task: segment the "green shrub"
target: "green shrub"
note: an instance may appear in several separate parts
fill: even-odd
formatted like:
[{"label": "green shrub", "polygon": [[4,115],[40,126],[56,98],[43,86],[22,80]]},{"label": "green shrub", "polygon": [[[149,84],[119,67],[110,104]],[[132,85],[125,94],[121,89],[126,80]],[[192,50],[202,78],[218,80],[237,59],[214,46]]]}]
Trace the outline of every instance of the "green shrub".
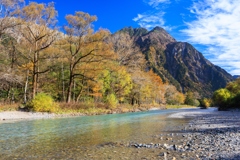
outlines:
[{"label": "green shrub", "polygon": [[58,106],[54,101],[52,97],[44,93],[40,93],[36,95],[35,98],[30,101],[27,105],[28,108],[33,111],[40,112],[56,112],[56,111],[58,107]]},{"label": "green shrub", "polygon": [[225,109],[229,108],[229,106],[231,99],[231,94],[229,90],[224,88],[222,89],[220,89],[214,92],[213,99],[214,104],[218,106],[219,108],[219,110],[227,110]]},{"label": "green shrub", "polygon": [[200,100],[200,106],[203,108],[209,108],[212,104],[212,103],[211,99],[205,98],[204,98]]},{"label": "green shrub", "polygon": [[200,104],[200,103],[196,98],[196,97],[193,92],[190,92],[190,91],[186,93],[185,104],[193,106],[199,106]]},{"label": "green shrub", "polygon": [[230,105],[231,108],[240,108],[240,93],[239,93],[235,95],[234,95],[231,100]]},{"label": "green shrub", "polygon": [[117,107],[118,101],[115,95],[113,94],[109,94],[106,99],[107,101],[108,106],[109,104],[109,108],[113,109]]}]

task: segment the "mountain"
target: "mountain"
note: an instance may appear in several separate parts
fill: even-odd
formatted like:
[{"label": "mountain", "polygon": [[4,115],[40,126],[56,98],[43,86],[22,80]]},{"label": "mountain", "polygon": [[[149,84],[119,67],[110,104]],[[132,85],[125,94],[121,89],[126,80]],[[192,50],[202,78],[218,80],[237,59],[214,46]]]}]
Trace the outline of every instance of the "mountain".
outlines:
[{"label": "mountain", "polygon": [[233,78],[235,79],[240,78],[240,75],[234,75]]},{"label": "mountain", "polygon": [[163,81],[173,84],[180,91],[186,93],[187,91],[198,92],[201,96],[210,97],[215,90],[225,87],[227,83],[235,79],[228,73],[223,69],[213,64],[209,61],[198,51],[190,44],[185,42],[178,42],[168,33],[161,27],[157,27],[150,31],[143,28],[139,28],[135,29],[129,27],[121,30],[114,34],[125,32],[130,35],[134,39],[135,43],[140,49],[143,54],[144,54],[147,61],[148,69],[151,69],[161,77]]}]

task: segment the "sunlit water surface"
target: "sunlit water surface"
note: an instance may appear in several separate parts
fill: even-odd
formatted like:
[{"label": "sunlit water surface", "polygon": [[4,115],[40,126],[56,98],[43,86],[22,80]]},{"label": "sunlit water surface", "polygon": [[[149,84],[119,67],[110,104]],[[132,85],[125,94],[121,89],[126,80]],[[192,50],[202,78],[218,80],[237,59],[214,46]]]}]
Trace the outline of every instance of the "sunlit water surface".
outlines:
[{"label": "sunlit water surface", "polygon": [[167,118],[168,114],[180,111],[178,110],[156,110],[154,111],[131,113],[94,116],[87,116],[68,118],[49,119],[37,120],[21,121],[12,123],[8,122],[0,123],[0,159],[78,159],[134,159],[135,152],[132,148],[124,147],[117,148],[107,147],[101,147],[103,144],[111,142],[120,142],[125,143],[134,142],[151,143],[153,135],[157,135],[168,131],[177,126],[185,124],[189,120],[183,119],[177,119]]}]

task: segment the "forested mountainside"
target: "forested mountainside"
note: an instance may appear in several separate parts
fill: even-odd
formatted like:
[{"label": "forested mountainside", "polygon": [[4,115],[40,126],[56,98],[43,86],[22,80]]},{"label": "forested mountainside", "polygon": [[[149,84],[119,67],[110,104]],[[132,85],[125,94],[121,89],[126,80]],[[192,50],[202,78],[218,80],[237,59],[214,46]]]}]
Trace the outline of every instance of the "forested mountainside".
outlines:
[{"label": "forested mountainside", "polygon": [[[212,92],[221,87],[225,87],[226,83],[232,80],[232,76],[219,67],[215,66],[204,58],[203,55],[187,43],[178,42],[159,26],[150,31],[143,28],[134,29],[132,28],[125,28],[113,34],[106,29],[93,30],[93,24],[98,18],[81,11],[66,15],[66,25],[62,26],[57,26],[57,12],[53,3],[46,4],[42,3],[31,2],[27,5],[22,1],[2,1],[0,23],[0,104],[4,103],[18,103],[28,107],[36,111],[55,111],[57,107],[51,107],[56,105],[54,101],[60,103],[74,104],[76,110],[98,108],[115,109],[124,106],[128,108],[135,107],[171,104],[182,104],[190,99],[200,99],[204,96],[211,96]],[[196,102],[191,104],[198,105]],[[69,106],[64,104],[61,106]]]},{"label": "forested mountainside", "polygon": [[161,27],[157,27],[150,31],[143,28],[134,29],[130,27],[122,29],[118,33],[124,32],[128,34],[135,40],[135,44],[139,47],[141,51],[145,56],[147,63],[148,68],[153,70],[156,73],[162,78],[163,82],[167,82],[174,85],[180,91],[184,93],[189,92],[187,91],[198,92],[202,96],[210,97],[215,90],[225,87],[228,82],[233,80],[233,77],[223,69],[213,64],[209,61],[199,52],[190,44],[185,42],[178,42],[172,37]]}]

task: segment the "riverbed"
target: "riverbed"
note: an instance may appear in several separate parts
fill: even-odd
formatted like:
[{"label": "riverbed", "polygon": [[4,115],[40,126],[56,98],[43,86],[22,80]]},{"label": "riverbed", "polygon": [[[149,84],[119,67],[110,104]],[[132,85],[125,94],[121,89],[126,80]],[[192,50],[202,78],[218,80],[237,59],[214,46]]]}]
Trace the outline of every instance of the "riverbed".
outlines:
[{"label": "riverbed", "polygon": [[238,146],[240,138],[233,138],[240,136],[239,118],[240,116],[239,112],[218,112],[215,108],[206,110],[196,109],[164,110],[158,110],[143,112],[119,114],[94,116],[89,116],[47,119],[16,121],[2,121],[0,124],[0,159],[12,160],[13,159],[25,160],[40,159],[66,159],[81,160],[98,159],[102,160],[109,159],[119,160],[124,159],[214,159],[232,159],[239,158],[240,149]]},{"label": "riverbed", "polygon": [[146,143],[154,140],[154,135],[158,135],[161,133],[167,133],[172,128],[186,124],[189,119],[183,119],[167,118],[168,114],[179,112],[178,110],[155,110],[153,111],[130,113],[93,116],[87,116],[66,118],[44,119],[17,121],[2,121],[0,125],[0,159],[107,159],[134,159],[138,154],[135,149],[128,145],[137,142]]}]

